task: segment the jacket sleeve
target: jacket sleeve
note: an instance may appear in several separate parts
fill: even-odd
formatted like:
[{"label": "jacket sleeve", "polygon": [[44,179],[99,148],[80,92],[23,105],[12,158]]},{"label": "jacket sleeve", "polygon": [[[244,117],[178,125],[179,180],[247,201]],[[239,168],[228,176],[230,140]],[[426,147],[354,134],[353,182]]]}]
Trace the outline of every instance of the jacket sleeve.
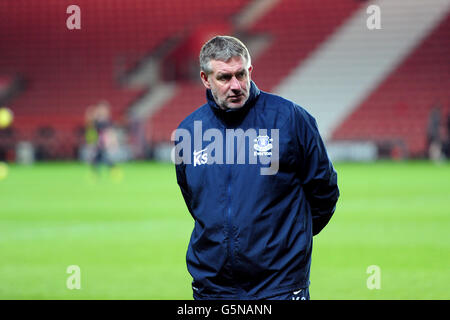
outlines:
[{"label": "jacket sleeve", "polygon": [[337,174],[329,158],[322,139],[320,135],[316,120],[305,111],[304,124],[301,131],[300,136],[303,141],[303,163],[301,175],[303,183],[303,189],[312,211],[312,227],[313,235],[317,235],[328,223],[334,213],[340,193],[337,183]]},{"label": "jacket sleeve", "polygon": [[180,163],[175,165],[176,174],[177,182],[180,188],[183,197],[187,207],[191,215],[193,215],[193,213],[191,209],[191,202],[192,198],[190,190],[187,184],[185,170],[185,165],[184,163]]}]

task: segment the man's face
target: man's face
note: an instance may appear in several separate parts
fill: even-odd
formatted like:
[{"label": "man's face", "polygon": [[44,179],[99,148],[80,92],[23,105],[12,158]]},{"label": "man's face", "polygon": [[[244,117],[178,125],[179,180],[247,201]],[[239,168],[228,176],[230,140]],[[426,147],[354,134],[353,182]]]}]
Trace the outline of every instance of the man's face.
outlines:
[{"label": "man's face", "polygon": [[202,71],[200,75],[203,83],[207,89],[211,89],[212,94],[216,102],[221,109],[237,109],[243,107],[249,96],[252,66],[247,67],[247,63],[242,57],[234,57],[225,62],[218,60],[211,60],[210,65],[212,72],[208,75]]}]

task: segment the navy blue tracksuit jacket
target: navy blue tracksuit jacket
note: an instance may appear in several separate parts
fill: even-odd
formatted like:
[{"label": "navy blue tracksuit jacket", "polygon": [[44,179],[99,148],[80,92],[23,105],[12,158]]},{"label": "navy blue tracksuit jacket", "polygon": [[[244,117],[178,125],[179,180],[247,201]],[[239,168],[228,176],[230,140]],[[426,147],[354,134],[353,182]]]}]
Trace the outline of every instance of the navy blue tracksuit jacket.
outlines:
[{"label": "navy blue tracksuit jacket", "polygon": [[[265,299],[309,286],[312,243],[312,237],[321,231],[333,215],[339,195],[336,173],[329,159],[314,118],[300,106],[278,96],[261,91],[251,82],[250,96],[243,108],[224,111],[217,106],[210,91],[207,89],[207,103],[188,116],[178,128],[184,135],[176,134],[176,157],[183,160],[176,163],[177,180],[188,209],[195,221],[187,252],[187,267],[193,278],[193,294],[195,299]],[[238,129],[248,132],[255,129],[258,134],[256,139],[247,139],[245,145],[227,138],[227,133]],[[261,174],[261,168],[277,167],[276,174]],[[260,152],[269,152],[278,149],[278,158]],[[252,154],[259,160],[255,163],[250,161]],[[275,142],[274,128],[278,130],[278,136]],[[270,162],[260,160],[262,156],[269,158]],[[216,157],[223,152],[223,160]],[[220,134],[224,138],[220,144]]]}]

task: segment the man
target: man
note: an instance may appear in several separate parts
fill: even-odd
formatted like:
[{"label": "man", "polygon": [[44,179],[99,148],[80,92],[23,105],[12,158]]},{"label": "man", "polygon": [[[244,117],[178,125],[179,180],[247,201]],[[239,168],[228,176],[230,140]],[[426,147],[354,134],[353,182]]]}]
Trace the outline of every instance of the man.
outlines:
[{"label": "man", "polygon": [[[206,88],[207,103],[188,116],[175,132],[175,151],[177,180],[188,209],[195,221],[187,253],[187,267],[193,278],[192,288],[194,299],[309,299],[309,281],[312,245],[312,237],[320,232],[333,215],[339,194],[336,173],[328,157],[314,118],[299,106],[278,96],[260,91],[251,80],[252,65],[248,50],[240,40],[227,36],[217,36],[208,41],[202,48],[200,54],[200,77]],[[251,132],[259,132],[258,136],[251,139]],[[194,144],[190,143],[189,136],[194,136]]]},{"label": "man", "polygon": [[91,153],[90,158],[90,162],[95,173],[100,175],[101,166],[104,164],[110,169],[113,176],[117,176],[119,172],[111,156],[111,155],[118,147],[118,142],[111,118],[110,104],[106,101],[100,101],[98,104],[88,107],[86,111],[86,128],[85,137]]},{"label": "man", "polygon": [[431,110],[430,115],[428,121],[427,133],[427,137],[428,155],[431,160],[438,162],[442,160],[443,143],[441,135],[441,111],[438,105]]}]

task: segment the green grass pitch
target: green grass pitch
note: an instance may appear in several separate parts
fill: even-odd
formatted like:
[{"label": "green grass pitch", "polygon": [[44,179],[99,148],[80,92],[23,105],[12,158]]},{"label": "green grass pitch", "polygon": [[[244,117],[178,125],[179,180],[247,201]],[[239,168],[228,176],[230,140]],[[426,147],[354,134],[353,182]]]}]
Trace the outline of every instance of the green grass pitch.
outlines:
[{"label": "green grass pitch", "polygon": [[[186,269],[185,256],[193,222],[186,209],[176,182],[173,164],[137,163],[121,164],[120,171],[111,176],[105,169],[99,179],[94,179],[86,165],[75,163],[46,163],[27,166],[9,165],[9,175],[0,181],[0,299],[192,299],[191,278]],[[363,164],[336,163],[341,194],[335,215],[322,233],[314,238],[310,293],[312,299],[450,299],[450,164],[437,165],[426,162],[379,162]],[[66,268],[72,264],[80,267],[81,289],[68,290],[66,284],[69,275]],[[367,267],[377,265],[380,271],[380,288],[370,290],[367,286]]]}]

